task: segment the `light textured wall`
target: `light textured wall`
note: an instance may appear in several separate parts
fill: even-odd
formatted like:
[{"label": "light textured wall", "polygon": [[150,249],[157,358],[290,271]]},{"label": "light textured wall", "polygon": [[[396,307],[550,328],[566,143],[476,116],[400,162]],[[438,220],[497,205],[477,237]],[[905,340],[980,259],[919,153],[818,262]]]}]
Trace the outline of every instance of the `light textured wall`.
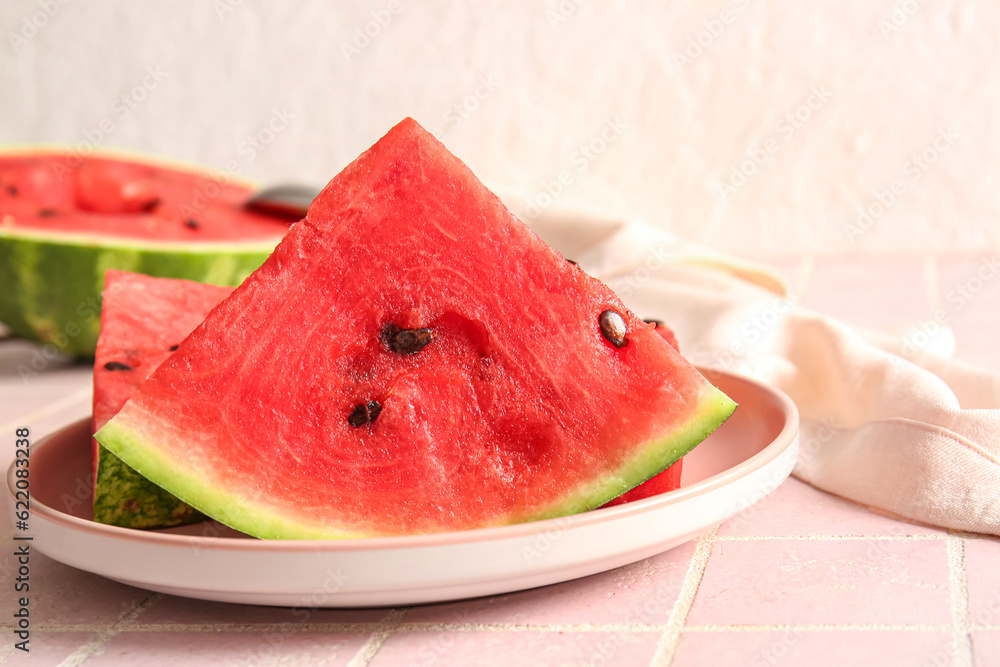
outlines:
[{"label": "light textured wall", "polygon": [[414,115],[489,183],[518,186],[539,206],[581,201],[620,213],[640,216],[680,234],[731,251],[874,253],[992,249],[1000,245],[1000,5],[992,0],[720,0],[614,3],[591,0],[475,2],[384,0],[362,3],[260,4],[246,0],[176,3],[5,0],[0,6],[0,143],[53,142],[144,150],[240,172],[263,181],[305,180],[322,184],[404,115]]}]

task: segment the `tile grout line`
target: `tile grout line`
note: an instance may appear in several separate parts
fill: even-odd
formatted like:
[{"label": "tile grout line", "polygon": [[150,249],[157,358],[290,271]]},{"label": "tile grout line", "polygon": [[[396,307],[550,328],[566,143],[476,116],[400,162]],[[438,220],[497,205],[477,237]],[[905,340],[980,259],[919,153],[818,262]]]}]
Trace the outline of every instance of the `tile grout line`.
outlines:
[{"label": "tile grout line", "polygon": [[748,632],[746,633],[787,631],[798,632],[912,632],[924,633],[928,632],[941,633],[948,633],[953,627],[949,624],[940,625],[926,624],[882,624],[878,623],[844,624],[808,624],[786,623],[785,624],[753,625],[704,624],[687,626],[684,631],[709,633],[718,632]]},{"label": "tile grout line", "polygon": [[422,633],[449,632],[521,632],[572,633],[649,632],[662,632],[668,627],[664,624],[626,623],[582,623],[544,624],[534,625],[526,623],[519,624],[511,623],[445,623],[423,622],[408,622],[400,625],[395,631]]},{"label": "tile grout line", "polygon": [[397,608],[388,614],[379,624],[367,641],[348,663],[347,667],[367,667],[376,656],[386,641],[400,626],[405,615],[410,608]]},{"label": "tile grout line", "polygon": [[700,537],[684,580],[681,591],[668,619],[667,626],[658,643],[657,649],[651,662],[652,667],[669,667],[673,664],[693,602],[703,579],[707,564],[712,552],[719,528],[718,526]]},{"label": "tile grout line", "polygon": [[165,596],[161,593],[153,593],[117,621],[106,628],[94,639],[76,650],[60,663],[58,667],[76,667],[103,651],[106,645],[113,637],[135,625],[135,619]]},{"label": "tile grout line", "polygon": [[969,596],[965,558],[966,543],[965,538],[957,535],[952,535],[948,537],[947,548],[953,631],[953,655],[955,667],[972,667],[975,663],[972,649],[969,604]]},{"label": "tile grout line", "polygon": [[[85,387],[55,402],[19,417],[8,423],[0,426],[0,431],[5,433],[21,426],[31,427],[30,422],[40,420],[57,414],[62,411],[75,406],[83,400],[92,400],[92,387]],[[38,434],[32,432],[32,441],[36,441]]]},{"label": "tile grout line", "polygon": [[741,536],[737,535],[725,535],[716,537],[716,542],[728,542],[777,541],[781,540],[796,541],[900,541],[904,542],[917,541],[945,541],[951,538],[946,534],[929,534],[898,535],[890,534],[856,535],[828,535],[824,534],[812,535],[762,535],[758,536],[752,535]]}]

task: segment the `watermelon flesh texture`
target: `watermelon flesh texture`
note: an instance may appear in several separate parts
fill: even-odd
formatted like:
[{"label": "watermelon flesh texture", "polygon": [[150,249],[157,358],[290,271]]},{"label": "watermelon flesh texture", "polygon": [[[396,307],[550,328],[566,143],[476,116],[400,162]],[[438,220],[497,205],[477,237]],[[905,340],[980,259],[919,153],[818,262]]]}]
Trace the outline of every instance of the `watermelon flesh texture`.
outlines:
[{"label": "watermelon flesh texture", "polygon": [[[643,321],[628,311],[611,291],[547,246],[523,225],[444,146],[411,119],[404,120],[330,182],[265,263],[214,310],[95,437],[139,472],[210,516],[238,530],[263,538],[343,538],[440,532],[509,524],[581,512],[601,505],[667,468],[723,422],[736,407]],[[619,312],[628,330],[621,348],[603,335],[598,320],[606,309]],[[391,346],[399,331],[429,331],[430,342],[404,355]]]},{"label": "watermelon flesh texture", "polygon": [[[101,333],[97,343],[94,372],[93,427],[94,433],[111,419],[137,390],[147,376],[169,356],[176,347],[232,289],[177,279],[158,278],[110,269],[106,275],[101,321]],[[98,522],[130,528],[159,528],[190,523],[204,519],[203,515],[139,474],[94,440],[93,467],[94,493],[93,519]]]},{"label": "watermelon flesh texture", "polygon": [[162,164],[131,157],[81,156],[62,152],[43,150],[0,155],[0,286],[0,319],[16,336],[45,343],[73,356],[93,356],[100,325],[100,297],[107,268],[234,286],[260,265],[289,228],[284,220],[247,211],[243,204],[253,191],[248,185],[233,183],[227,174],[215,175],[194,168]]}]

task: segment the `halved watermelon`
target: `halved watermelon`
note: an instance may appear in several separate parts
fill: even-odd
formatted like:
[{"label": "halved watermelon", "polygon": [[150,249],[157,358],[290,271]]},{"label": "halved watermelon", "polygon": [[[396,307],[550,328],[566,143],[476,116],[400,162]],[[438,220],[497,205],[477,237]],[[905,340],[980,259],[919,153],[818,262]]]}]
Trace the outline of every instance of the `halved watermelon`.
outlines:
[{"label": "halved watermelon", "polygon": [[628,311],[611,291],[547,246],[504,207],[457,158],[412,119],[404,120],[330,182],[265,263],[215,309],[95,437],[139,472],[214,518],[248,534],[266,538],[341,538],[451,531],[555,517],[597,507],[665,469],[720,425],[736,407],[643,321]]},{"label": "halved watermelon", "polygon": [[[93,389],[93,431],[97,431],[116,414],[152,371],[171,355],[178,345],[232,289],[185,280],[160,278],[109,269],[106,275],[101,317],[101,330],[95,354]],[[95,441],[93,463],[94,494],[93,519],[98,522],[132,528],[156,528],[185,524],[204,519],[203,515],[136,472]]]},{"label": "halved watermelon", "polygon": [[247,211],[242,205],[253,190],[246,184],[233,182],[227,173],[212,175],[208,171],[122,156],[86,156],[48,150],[0,155],[0,301],[0,320],[17,336],[49,344],[73,356],[93,356],[99,329],[100,297],[106,269],[115,268],[152,275],[183,278],[223,285],[236,285],[263,262],[288,228],[287,221]]}]

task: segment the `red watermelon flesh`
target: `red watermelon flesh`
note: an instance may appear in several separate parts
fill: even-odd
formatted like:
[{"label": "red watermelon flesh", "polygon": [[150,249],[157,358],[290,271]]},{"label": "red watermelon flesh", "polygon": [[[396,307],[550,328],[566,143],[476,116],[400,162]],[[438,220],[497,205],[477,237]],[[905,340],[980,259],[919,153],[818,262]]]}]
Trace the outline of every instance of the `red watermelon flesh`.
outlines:
[{"label": "red watermelon flesh", "polygon": [[[101,320],[101,330],[95,355],[93,409],[93,428],[95,432],[111,419],[137,390],[148,375],[173,353],[178,345],[232,289],[185,280],[160,278],[110,269],[106,274]],[[205,518],[189,506],[138,474],[105,449],[95,439],[93,459],[94,497],[94,521],[133,528],[156,528],[192,522]]]},{"label": "red watermelon flesh", "polygon": [[246,211],[244,203],[253,191],[247,185],[236,183],[225,173],[214,179],[209,174],[165,165],[107,157],[75,157],[57,154],[33,153],[0,156],[0,208],[5,226],[40,232],[149,240],[165,243],[175,241],[194,243],[221,241],[235,243],[262,240],[276,243],[287,230],[287,223],[279,219]]},{"label": "red watermelon flesh", "polygon": [[605,507],[621,505],[626,503],[644,499],[672,491],[680,489],[683,465],[683,458],[678,460],[667,469],[605,504]]},{"label": "red watermelon flesh", "polygon": [[[306,219],[294,225],[269,259],[222,303],[97,434],[97,440],[143,474],[217,520],[252,535],[270,538],[336,538],[426,533],[499,525],[563,515],[597,507],[667,468],[726,419],[736,406],[604,286],[547,246],[510,213],[465,166],[413,120],[407,118],[337,176],[315,200]],[[619,313],[624,334],[600,323],[608,310]]]}]

